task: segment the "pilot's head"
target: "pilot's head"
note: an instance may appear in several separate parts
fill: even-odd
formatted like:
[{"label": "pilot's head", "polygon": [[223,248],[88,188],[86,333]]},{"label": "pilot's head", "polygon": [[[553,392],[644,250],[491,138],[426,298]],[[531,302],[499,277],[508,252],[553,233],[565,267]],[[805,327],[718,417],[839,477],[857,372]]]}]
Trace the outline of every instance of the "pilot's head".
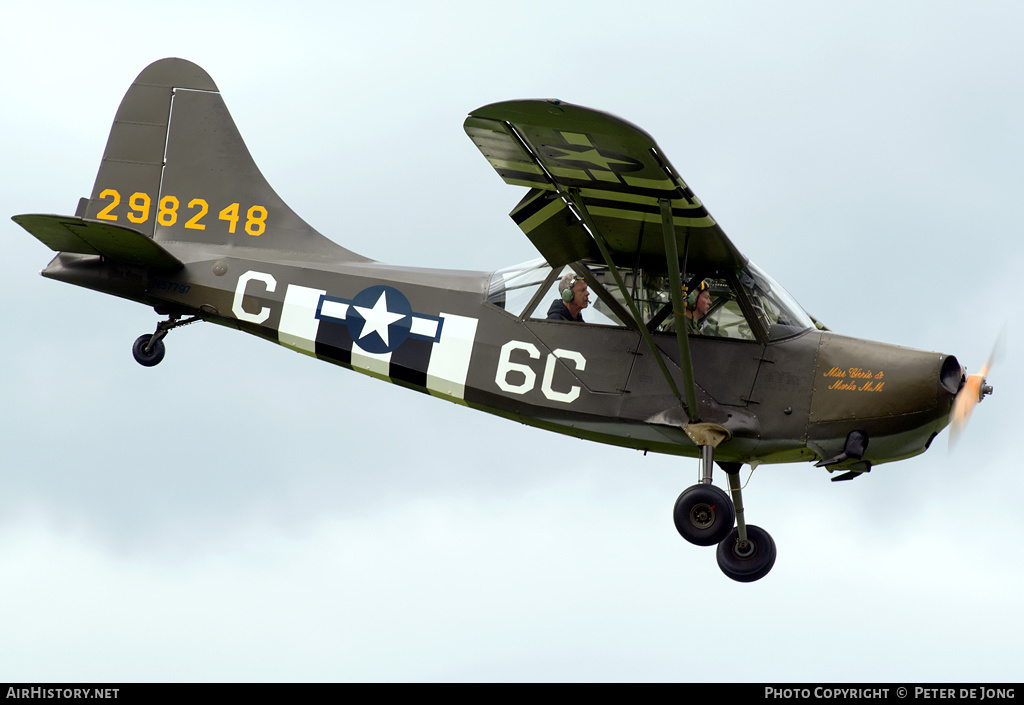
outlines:
[{"label": "pilot's head", "polygon": [[711,304],[710,286],[704,279],[695,279],[683,286],[683,291],[685,299],[685,304],[687,311],[693,311],[696,318],[700,318],[707,314]]},{"label": "pilot's head", "polygon": [[581,310],[589,305],[589,293],[587,285],[582,276],[571,272],[562,276],[559,283],[559,289],[561,296],[563,302],[571,309]]}]

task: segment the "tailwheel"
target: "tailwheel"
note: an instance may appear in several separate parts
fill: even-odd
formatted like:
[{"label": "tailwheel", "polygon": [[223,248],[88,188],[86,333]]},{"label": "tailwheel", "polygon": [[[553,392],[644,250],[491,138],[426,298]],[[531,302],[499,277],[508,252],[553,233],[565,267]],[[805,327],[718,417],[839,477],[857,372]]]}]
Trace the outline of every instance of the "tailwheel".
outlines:
[{"label": "tailwheel", "polygon": [[717,561],[720,568],[727,577],[740,582],[753,582],[767,575],[773,566],[776,558],[776,547],[774,541],[766,531],[757,526],[746,524],[746,540],[740,540],[739,527],[733,529],[719,545],[717,551]]},{"label": "tailwheel", "polygon": [[139,364],[148,367],[156,366],[164,357],[166,350],[165,345],[161,339],[152,340],[156,337],[152,334],[144,334],[136,339],[132,347],[132,352],[135,359]]},{"label": "tailwheel", "polygon": [[[140,365],[151,367],[160,363],[164,357],[166,350],[163,340],[170,330],[199,321],[204,319],[201,314],[194,315],[182,321],[180,313],[168,313],[167,320],[159,322],[154,333],[140,336],[133,344],[132,351],[135,359]],[[158,306],[155,310],[159,313],[167,313]]]},{"label": "tailwheel", "polygon": [[702,546],[709,546],[719,543],[728,535],[734,524],[735,512],[732,501],[724,491],[711,484],[698,484],[690,487],[682,492],[675,503],[674,512],[674,523],[681,536],[691,543]]}]

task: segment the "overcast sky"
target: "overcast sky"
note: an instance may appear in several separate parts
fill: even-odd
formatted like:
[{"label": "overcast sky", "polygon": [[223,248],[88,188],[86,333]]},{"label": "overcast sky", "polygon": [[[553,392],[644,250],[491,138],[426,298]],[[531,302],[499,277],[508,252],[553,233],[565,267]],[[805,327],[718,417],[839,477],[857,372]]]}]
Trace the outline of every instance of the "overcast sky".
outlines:
[{"label": "overcast sky", "polygon": [[[289,3],[19,3],[3,11],[0,174],[2,338],[0,371],[0,681],[356,680],[1020,681],[1024,570],[1018,350],[1024,173],[1024,7],[1015,2],[743,2]],[[775,568],[757,584],[738,584],[721,575],[712,549],[693,547],[678,536],[670,518],[675,497],[698,477],[698,461],[601,446],[518,425],[368,378],[218,326],[196,325],[171,333],[165,362],[149,370],[132,361],[130,343],[157,323],[152,309],[38,277],[52,253],[6,217],[31,212],[71,213],[91,189],[118,101],[144,66],[167,55],[191,59],[212,74],[260,169],[282,197],[314,227],[352,251],[394,264],[492,270],[537,256],[508,213],[523,191],[503,184],[461,129],[467,112],[498,99],[554,97],[618,114],[649,131],[736,245],[832,330],[954,355],[976,372],[1005,323],[1009,351],[989,378],[995,387],[952,455],[943,434],[924,455],[838,485],[810,464],[761,466],[743,493],[748,519],[770,531],[779,547]]]}]

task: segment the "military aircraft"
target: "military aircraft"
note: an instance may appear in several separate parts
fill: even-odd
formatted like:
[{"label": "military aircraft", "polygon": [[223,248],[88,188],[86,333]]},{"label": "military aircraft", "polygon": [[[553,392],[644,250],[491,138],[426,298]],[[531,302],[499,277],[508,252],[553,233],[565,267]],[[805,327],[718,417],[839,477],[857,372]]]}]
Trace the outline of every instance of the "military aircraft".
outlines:
[{"label": "military aircraft", "polygon": [[[815,461],[841,480],[859,477],[878,465],[923,453],[954,415],[962,419],[991,390],[981,373],[969,379],[955,357],[840,336],[809,316],[783,289],[736,248],[646,131],[613,115],[555,100],[522,100],[490,104],[468,114],[464,130],[505,182],[529,189],[509,214],[541,254],[540,259],[487,273],[388,266],[351,252],[312,229],[281,200],[258,171],[210,75],[191,62],[173,58],[155,62],[141,72],[119,106],[90,198],[81,198],[75,216],[22,214],[12,219],[57,253],[43,276],[143,303],[167,318],[133,342],[133,355],[141,365],[154,366],[165,356],[165,335],[180,326],[204,320],[244,331],[314,357],[459,404],[570,436],[646,451],[699,458],[700,481],[682,492],[673,508],[676,530],[694,545],[717,545],[718,566],[731,579],[748,583],[767,575],[776,560],[776,544],[766,531],[745,521],[739,472],[743,465]],[[712,484],[715,463],[728,477],[729,493]]]}]

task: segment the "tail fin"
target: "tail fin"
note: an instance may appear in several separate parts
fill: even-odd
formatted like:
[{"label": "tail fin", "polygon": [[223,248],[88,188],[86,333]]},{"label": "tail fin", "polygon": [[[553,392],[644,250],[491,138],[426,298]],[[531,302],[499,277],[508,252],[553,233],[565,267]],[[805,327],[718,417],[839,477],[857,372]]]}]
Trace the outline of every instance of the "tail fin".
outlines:
[{"label": "tail fin", "polygon": [[182,59],[170,58],[155,62],[141,72],[125,96],[117,112],[91,196],[86,205],[84,217],[136,229],[173,251],[181,244],[247,248],[250,252],[268,250],[293,257],[369,261],[322,236],[291,210],[271,188],[252,159],[213,80],[201,67]]}]

